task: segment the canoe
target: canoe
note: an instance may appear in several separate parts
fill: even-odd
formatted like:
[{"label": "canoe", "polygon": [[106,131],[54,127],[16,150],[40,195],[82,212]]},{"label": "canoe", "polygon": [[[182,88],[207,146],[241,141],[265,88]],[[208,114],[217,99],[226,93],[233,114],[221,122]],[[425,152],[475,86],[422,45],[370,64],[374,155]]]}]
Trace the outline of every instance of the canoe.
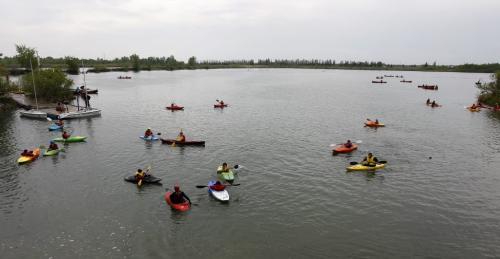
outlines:
[{"label": "canoe", "polygon": [[374,170],[381,169],[385,167],[385,164],[380,164],[380,163],[373,166],[365,166],[361,164],[351,165],[353,166],[348,166],[346,169],[349,171],[363,171]]},{"label": "canoe", "polygon": [[215,185],[216,181],[214,180],[212,180],[208,182],[208,190],[209,194],[213,196],[216,200],[223,201],[221,202],[229,201],[229,193],[225,189],[221,191],[219,191],[212,189],[212,186]]},{"label": "canoe", "polygon": [[167,106],[166,109],[169,110],[173,110],[171,111],[178,110],[182,110],[185,108],[181,106]]},{"label": "canoe", "polygon": [[52,141],[59,142],[69,143],[78,142],[84,142],[87,137],[85,136],[71,136],[67,139],[64,139],[61,137],[53,139],[52,140]]},{"label": "canoe", "polygon": [[372,83],[388,83],[385,81],[381,81],[383,80],[377,81],[373,80]]},{"label": "canoe", "polygon": [[230,168],[228,172],[222,172],[222,166],[219,166],[217,170],[217,173],[221,179],[229,183],[233,183],[234,181],[234,174],[232,170]]},{"label": "canoe", "polygon": [[175,145],[180,146],[205,146],[205,141],[189,141],[181,142],[177,141],[174,139],[165,139],[161,138],[162,143],[165,144],[171,145],[171,144],[175,143]]},{"label": "canoe", "polygon": [[40,153],[40,149],[38,148],[37,148],[33,150],[33,156],[20,156],[18,160],[16,161],[20,164],[28,163],[29,162],[33,161],[39,157]]},{"label": "canoe", "polygon": [[214,104],[214,108],[221,108],[228,107],[228,104],[220,105],[222,104]]},{"label": "canoe", "polygon": [[[161,184],[160,181],[163,179],[150,175],[146,175],[143,180],[142,182],[145,183],[152,184],[156,183],[157,185],[158,183]],[[124,178],[124,180],[128,182],[137,183],[137,179],[136,179],[135,175],[131,175]]]},{"label": "canoe", "polygon": [[372,127],[385,127],[385,124],[381,123],[376,124],[374,121],[368,121],[370,122],[365,122],[365,126]]},{"label": "canoe", "polygon": [[43,152],[43,156],[52,156],[56,155],[61,151],[58,149],[56,150],[46,150]]},{"label": "canoe", "polygon": [[159,139],[158,137],[153,135],[153,136],[146,137],[144,136],[140,136],[138,137],[146,141],[155,141]]},{"label": "canoe", "polygon": [[55,124],[51,124],[48,128],[49,132],[50,131],[62,130],[63,127],[61,126],[59,126]]},{"label": "canoe", "polygon": [[173,209],[179,211],[186,211],[190,209],[190,205],[188,201],[187,200],[182,203],[178,204],[171,203],[170,196],[172,193],[172,191],[167,191],[164,197],[167,204]]},{"label": "canoe", "polygon": [[349,153],[357,149],[358,147],[358,145],[354,144],[353,143],[351,148],[348,148],[343,145],[340,145],[336,147],[333,149],[333,153],[334,155],[340,153]]},{"label": "canoe", "polygon": [[475,108],[467,107],[468,110],[472,112],[479,112],[480,110],[480,108]]}]

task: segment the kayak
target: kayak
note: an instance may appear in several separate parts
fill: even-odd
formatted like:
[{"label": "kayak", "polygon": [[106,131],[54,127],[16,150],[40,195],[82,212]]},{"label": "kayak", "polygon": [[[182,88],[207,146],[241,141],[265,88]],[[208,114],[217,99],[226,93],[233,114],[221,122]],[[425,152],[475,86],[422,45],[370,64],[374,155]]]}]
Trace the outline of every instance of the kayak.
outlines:
[{"label": "kayak", "polygon": [[85,136],[71,136],[67,139],[64,139],[61,137],[53,139],[52,140],[52,141],[59,142],[69,143],[78,142],[84,142],[87,137]]},{"label": "kayak", "polygon": [[388,83],[386,81],[380,80],[381,81],[372,80],[372,83]]},{"label": "kayak", "polygon": [[467,107],[468,110],[472,112],[479,112],[480,110],[480,108],[475,108]]},{"label": "kayak", "polygon": [[43,156],[52,156],[56,155],[61,151],[58,149],[54,150],[46,150],[43,154]]},{"label": "kayak", "polygon": [[221,191],[219,191],[212,189],[212,186],[214,186],[216,182],[217,181],[212,180],[208,182],[208,191],[215,199],[223,202],[225,201],[229,201],[229,193],[225,189]]},{"label": "kayak", "polygon": [[385,127],[385,124],[381,123],[378,123],[378,124],[373,121],[367,121],[369,122],[365,122],[365,126],[372,127]]},{"label": "kayak", "polygon": [[166,109],[169,110],[173,110],[171,111],[178,110],[182,110],[185,108],[181,106],[167,106]]},{"label": "kayak", "polygon": [[[161,184],[160,181],[163,179],[150,175],[146,175],[143,179],[142,183],[147,183],[152,184],[156,183]],[[136,175],[132,175],[124,178],[124,180],[128,182],[136,183],[138,182],[135,176]]]},{"label": "kayak", "polygon": [[228,104],[222,104],[224,105],[218,104],[214,104],[214,108],[221,108],[228,107]]},{"label": "kayak", "polygon": [[172,193],[171,191],[167,191],[164,197],[166,202],[172,209],[183,212],[189,210],[191,205],[189,203],[187,200],[182,203],[178,204],[171,203],[170,196]]},{"label": "kayak", "polygon": [[349,153],[357,149],[358,147],[358,145],[354,144],[353,143],[351,148],[348,148],[343,145],[340,145],[334,148],[333,150],[333,154],[342,153]]},{"label": "kayak", "polygon": [[48,128],[49,132],[50,131],[62,130],[63,127],[55,124],[51,124]]},{"label": "kayak", "polygon": [[205,141],[189,141],[179,142],[174,139],[165,139],[161,138],[161,140],[163,144],[167,144],[171,145],[171,144],[175,143],[175,145],[180,146],[205,146]]},{"label": "kayak", "polygon": [[228,172],[222,172],[222,166],[219,166],[217,170],[217,173],[221,179],[225,180],[226,182],[231,183],[234,181],[234,174],[232,170],[230,168]]},{"label": "kayak", "polygon": [[158,137],[154,136],[144,137],[146,136],[140,136],[138,137],[146,141],[155,141],[159,139]]},{"label": "kayak", "polygon": [[39,157],[40,153],[40,150],[41,149],[37,148],[33,150],[33,156],[20,156],[20,158],[16,161],[20,164],[21,164],[27,163],[33,161]]},{"label": "kayak", "polygon": [[348,166],[346,169],[349,171],[361,171],[374,170],[381,169],[385,167],[385,164],[380,164],[380,163],[373,166],[365,166],[361,164],[351,165],[353,166]]}]

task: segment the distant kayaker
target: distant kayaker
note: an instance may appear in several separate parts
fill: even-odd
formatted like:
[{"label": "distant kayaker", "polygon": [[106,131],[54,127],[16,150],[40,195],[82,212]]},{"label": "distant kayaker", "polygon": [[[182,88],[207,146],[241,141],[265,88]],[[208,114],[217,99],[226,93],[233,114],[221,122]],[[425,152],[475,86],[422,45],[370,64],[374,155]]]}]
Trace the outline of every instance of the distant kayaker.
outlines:
[{"label": "distant kayaker", "polygon": [[229,172],[229,168],[227,163],[225,161],[222,165],[222,170],[221,168],[220,172]]},{"label": "distant kayaker", "polygon": [[178,106],[176,104],[172,102],[171,105],[172,109],[173,108]]},{"label": "distant kayaker", "polygon": [[367,166],[372,166],[377,165],[375,164],[379,161],[378,160],[376,157],[375,158],[371,152],[370,152],[363,160],[361,164]]},{"label": "distant kayaker", "polygon": [[146,138],[151,137],[153,136],[153,132],[152,132],[151,128],[149,128],[145,131],[144,136]]},{"label": "distant kayaker", "polygon": [[177,142],[185,142],[186,140],[186,138],[182,131],[182,129],[176,139]]},{"label": "distant kayaker", "polygon": [[49,146],[48,151],[53,150],[57,150],[59,149],[57,144],[53,141],[51,141]]},{"label": "distant kayaker", "polygon": [[21,153],[21,156],[33,156],[33,151],[30,151],[26,149]]},{"label": "distant kayaker", "polygon": [[66,140],[67,139],[71,136],[70,134],[65,131],[63,131],[62,136],[62,138]]},{"label": "distant kayaker", "polygon": [[375,122],[376,125],[380,124],[379,123],[378,119],[376,119]]},{"label": "distant kayaker", "polygon": [[436,102],[434,99],[431,104],[432,108],[433,107],[437,106]]},{"label": "distant kayaker", "polygon": [[430,98],[428,98],[426,102],[427,105],[431,104]]},{"label": "distant kayaker", "polygon": [[188,200],[191,205],[191,202],[189,198],[185,193],[181,191],[179,186],[177,185],[175,186],[174,187],[174,192],[170,195],[170,199],[173,204],[179,204],[185,202],[185,200]]},{"label": "distant kayaker", "polygon": [[136,173],[135,172],[135,177],[137,181],[143,180],[145,178],[146,174],[142,169],[138,169]]},{"label": "distant kayaker", "polygon": [[222,100],[219,102],[221,106],[224,106],[224,101]]},{"label": "distant kayaker", "polygon": [[479,107],[474,103],[470,106],[471,109],[475,109]]},{"label": "distant kayaker", "polygon": [[346,140],[348,141],[344,144],[342,145],[347,148],[351,148],[352,147],[352,143],[351,140]]}]

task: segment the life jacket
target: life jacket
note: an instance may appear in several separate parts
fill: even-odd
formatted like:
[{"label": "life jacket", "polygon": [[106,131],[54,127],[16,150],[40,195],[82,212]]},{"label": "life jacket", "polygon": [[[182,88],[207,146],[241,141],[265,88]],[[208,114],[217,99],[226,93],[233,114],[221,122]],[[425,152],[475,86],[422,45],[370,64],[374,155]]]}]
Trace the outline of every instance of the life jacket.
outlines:
[{"label": "life jacket", "polygon": [[142,172],[136,172],[135,176],[138,180],[146,178],[145,177],[145,173],[144,171]]},{"label": "life jacket", "polygon": [[150,130],[146,130],[144,134],[144,136],[148,137],[149,136],[153,135],[152,131]]},{"label": "life jacket", "polygon": [[375,164],[376,162],[374,159],[376,158],[374,156],[368,157],[367,155],[366,160],[366,162],[370,164]]},{"label": "life jacket", "polygon": [[219,185],[218,184],[210,186],[210,189],[217,191],[223,191],[225,188],[225,186],[221,184]]}]

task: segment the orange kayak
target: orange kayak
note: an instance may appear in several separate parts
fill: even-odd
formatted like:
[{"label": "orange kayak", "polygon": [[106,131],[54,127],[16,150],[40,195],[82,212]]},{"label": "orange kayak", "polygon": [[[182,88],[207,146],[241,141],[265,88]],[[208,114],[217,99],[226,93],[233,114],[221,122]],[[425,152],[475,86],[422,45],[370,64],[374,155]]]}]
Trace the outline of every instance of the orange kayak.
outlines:
[{"label": "orange kayak", "polygon": [[365,121],[365,126],[372,127],[384,127],[385,125],[386,124],[380,123],[377,124],[375,121],[367,121],[366,123]]},{"label": "orange kayak", "polygon": [[352,144],[352,147],[348,148],[343,145],[340,145],[336,147],[333,149],[333,153],[334,155],[340,153],[349,153],[357,149],[358,147],[358,145],[354,144]]},{"label": "orange kayak", "polygon": [[19,164],[22,164],[30,162],[35,160],[39,157],[40,153],[40,148],[37,148],[33,150],[33,156],[22,156],[17,160]]}]

